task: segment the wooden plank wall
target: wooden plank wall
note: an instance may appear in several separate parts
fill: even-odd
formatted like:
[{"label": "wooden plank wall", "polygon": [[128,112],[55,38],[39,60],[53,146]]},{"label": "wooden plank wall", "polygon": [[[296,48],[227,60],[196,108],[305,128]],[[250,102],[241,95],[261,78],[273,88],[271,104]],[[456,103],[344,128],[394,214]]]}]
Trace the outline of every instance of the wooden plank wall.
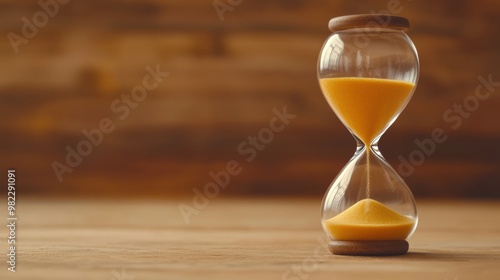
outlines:
[{"label": "wooden plank wall", "polygon": [[[327,22],[333,16],[386,10],[394,5],[412,24],[409,34],[418,48],[421,64],[420,82],[413,99],[404,112],[381,140],[381,151],[396,169],[417,147],[414,141],[428,138],[434,129],[441,127],[449,138],[405,179],[416,195],[436,197],[500,197],[500,140],[498,88],[473,111],[453,122],[443,118],[444,113],[473,96],[480,76],[500,82],[500,2],[492,0],[468,1],[310,1],[300,0],[286,1],[244,0],[231,11],[225,12],[221,21],[211,1],[152,0],[136,1],[73,1],[59,6],[59,10],[16,54],[8,38],[9,31],[22,35],[23,16],[31,20],[41,9],[37,1],[3,0],[0,6],[0,34],[4,34],[0,44],[0,148],[2,168],[17,167],[22,192],[38,195],[140,196],[168,197],[176,194],[187,195],[211,181],[208,172],[223,170],[228,161],[235,160],[241,164],[242,170],[221,193],[229,195],[321,195],[355,150],[354,141],[327,105],[319,89],[316,78],[316,62],[321,45],[328,35]],[[109,118],[116,127],[88,156],[59,182],[52,167],[53,161],[65,163],[66,146],[74,147],[85,138],[81,131],[95,129],[102,118]],[[280,110],[284,107],[297,117],[248,163],[238,151],[238,145],[269,125],[275,107]],[[114,100],[141,84],[147,65],[171,74],[122,120],[110,107]]]}]

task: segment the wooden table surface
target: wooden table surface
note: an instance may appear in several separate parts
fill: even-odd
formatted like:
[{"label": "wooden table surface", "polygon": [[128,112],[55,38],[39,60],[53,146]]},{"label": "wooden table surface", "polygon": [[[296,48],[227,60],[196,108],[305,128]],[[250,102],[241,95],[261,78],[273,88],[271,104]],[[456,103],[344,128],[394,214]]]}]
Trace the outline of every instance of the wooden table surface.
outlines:
[{"label": "wooden table surface", "polygon": [[[500,201],[447,202],[418,201],[420,221],[418,229],[410,240],[410,251],[407,255],[394,257],[359,257],[331,255],[325,248],[325,236],[319,224],[320,199],[229,199],[215,198],[186,224],[181,215],[178,207],[181,200],[157,201],[111,201],[18,199],[17,256],[17,273],[8,272],[6,262],[2,261],[0,279],[114,279],[118,280],[127,279],[143,280],[150,279],[312,279],[438,279],[442,280],[487,279],[500,279]],[[6,227],[0,230],[2,259],[6,258]],[[5,222],[7,214],[5,209],[0,216]]]}]

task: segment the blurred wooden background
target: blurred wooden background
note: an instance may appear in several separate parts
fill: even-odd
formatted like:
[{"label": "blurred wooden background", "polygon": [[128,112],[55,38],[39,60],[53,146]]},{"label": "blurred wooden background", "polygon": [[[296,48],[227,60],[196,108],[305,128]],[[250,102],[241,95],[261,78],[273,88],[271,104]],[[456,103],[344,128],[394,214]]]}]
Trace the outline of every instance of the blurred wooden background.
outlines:
[{"label": "blurred wooden background", "polygon": [[[35,195],[140,196],[169,197],[175,195],[190,195],[193,187],[201,188],[210,181],[209,172],[222,170],[230,159],[241,163],[242,170],[221,193],[229,195],[323,195],[327,187],[354,152],[355,142],[330,109],[320,91],[316,78],[316,60],[323,42],[329,34],[327,23],[331,17],[349,14],[377,12],[396,4],[402,15],[409,18],[412,26],[408,33],[419,50],[421,65],[420,81],[412,101],[400,117],[381,140],[381,151],[395,168],[400,164],[399,156],[406,157],[417,148],[413,141],[430,137],[433,128],[443,128],[448,136],[413,174],[405,178],[415,195],[437,197],[500,197],[500,109],[499,87],[455,129],[442,117],[445,112],[474,93],[480,75],[500,82],[500,2],[492,0],[468,1],[363,1],[247,0],[223,14],[224,20],[220,20],[212,1],[153,0],[133,1],[73,1],[60,6],[57,14],[15,53],[7,35],[12,32],[22,35],[23,16],[32,21],[33,15],[41,10],[38,1],[3,0],[0,5],[0,28],[3,38],[0,42],[0,150],[2,171],[11,166],[18,170],[18,192]],[[59,183],[51,165],[55,160],[64,164],[67,145],[74,147],[84,138],[81,130],[98,128],[101,118],[111,118],[116,127],[81,163]],[[142,83],[146,66],[157,66],[171,75],[121,121],[109,107],[113,101]],[[297,117],[248,163],[238,152],[238,145],[268,125],[275,107],[280,110],[284,107]]]}]

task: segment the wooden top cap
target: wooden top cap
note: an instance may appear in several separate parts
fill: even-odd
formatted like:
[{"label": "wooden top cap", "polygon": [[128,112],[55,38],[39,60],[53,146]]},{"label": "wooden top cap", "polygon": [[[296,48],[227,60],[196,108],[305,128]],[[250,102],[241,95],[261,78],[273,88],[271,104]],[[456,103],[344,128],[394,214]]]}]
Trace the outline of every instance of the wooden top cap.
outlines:
[{"label": "wooden top cap", "polygon": [[331,31],[334,32],[341,30],[353,28],[363,28],[367,27],[382,28],[388,28],[406,31],[409,27],[409,22],[406,18],[392,15],[382,14],[362,14],[360,15],[351,15],[343,16],[332,18],[329,22],[328,26]]}]

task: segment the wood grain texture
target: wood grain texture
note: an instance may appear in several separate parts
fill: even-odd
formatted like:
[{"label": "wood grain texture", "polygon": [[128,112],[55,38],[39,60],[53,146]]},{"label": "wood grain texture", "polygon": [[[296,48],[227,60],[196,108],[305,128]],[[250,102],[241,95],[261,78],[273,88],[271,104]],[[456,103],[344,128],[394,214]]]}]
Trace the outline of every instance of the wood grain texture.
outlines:
[{"label": "wood grain texture", "polygon": [[[500,80],[500,1],[491,0],[401,1],[378,0],[359,2],[348,0],[261,0],[243,1],[221,21],[211,1],[159,0],[106,0],[70,1],[26,44],[21,44],[16,55],[6,35],[10,32],[22,33],[23,17],[30,18],[41,9],[38,0],[2,0],[0,6],[0,62],[0,131],[0,168],[17,167],[23,174],[24,191],[35,194],[92,196],[96,191],[105,196],[136,196],[139,184],[144,196],[189,195],[193,187],[201,187],[210,180],[208,172],[220,170],[229,160],[247,161],[237,151],[238,145],[268,125],[274,108],[286,107],[298,117],[272,140],[231,184],[224,194],[259,195],[320,195],[355,151],[355,142],[329,107],[320,91],[316,75],[316,63],[321,46],[329,34],[328,21],[335,16],[376,12],[387,9],[389,3],[399,2],[400,14],[412,22],[408,33],[418,49],[421,65],[421,74],[415,94],[406,109],[380,141],[381,151],[396,169],[400,163],[399,156],[408,159],[411,152],[418,149],[414,141],[428,139],[435,128],[442,128],[449,137],[406,180],[416,195],[440,197],[500,197],[500,129],[498,125],[500,101],[498,88],[455,128],[456,121],[445,121],[443,114],[472,95],[479,83],[478,76]],[[101,118],[111,118],[117,126],[61,184],[54,174],[51,162],[65,162],[66,146],[74,147],[83,139],[82,130],[96,129]],[[122,121],[110,109],[110,104],[142,82],[146,66],[157,65],[172,74]]]},{"label": "wood grain texture", "polygon": [[[18,202],[19,227],[18,232],[18,273],[8,273],[4,262],[0,271],[1,280],[22,279],[32,280],[57,279],[133,279],[137,280],[172,279],[321,279],[426,279],[433,280],[498,279],[500,275],[500,240],[499,201],[446,202],[436,201],[419,201],[419,225],[415,234],[409,239],[410,249],[407,255],[392,257],[361,257],[335,256],[328,252],[325,237],[319,222],[319,199],[274,199],[215,199],[186,225],[178,210],[179,203],[189,203],[190,199],[163,201],[116,201],[24,199]],[[0,246],[1,252],[6,252],[6,244],[2,240]],[[0,212],[0,219],[5,220],[5,211]],[[6,236],[4,228],[0,230],[2,238]],[[116,274],[129,277],[116,278]]]}]

